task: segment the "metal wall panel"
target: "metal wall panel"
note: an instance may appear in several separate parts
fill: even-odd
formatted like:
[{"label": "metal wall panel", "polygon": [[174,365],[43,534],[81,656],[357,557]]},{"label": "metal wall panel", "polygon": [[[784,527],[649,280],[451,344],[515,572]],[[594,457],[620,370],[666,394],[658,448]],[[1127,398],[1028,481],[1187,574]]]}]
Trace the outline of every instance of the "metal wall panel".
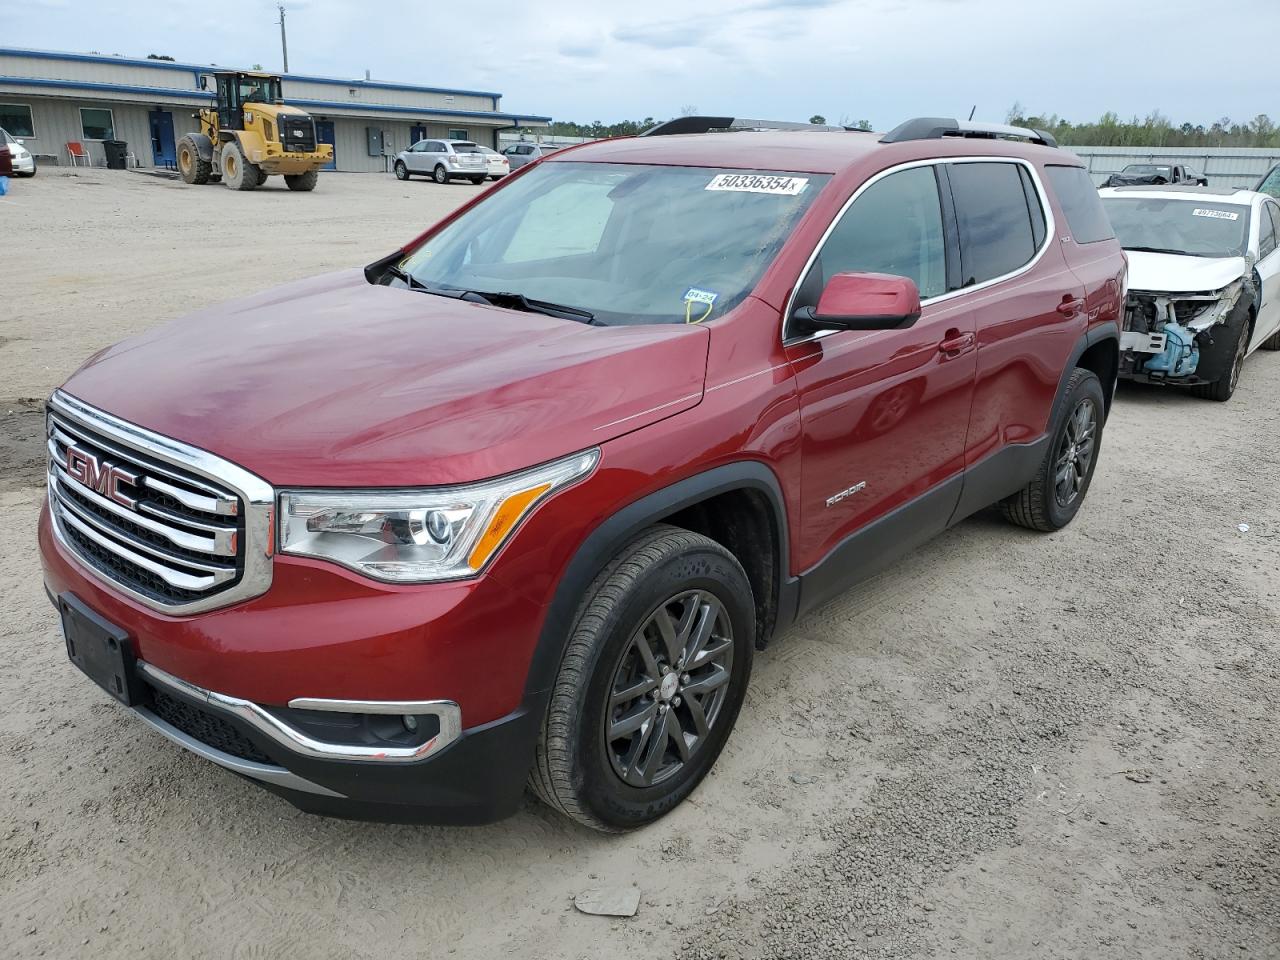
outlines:
[{"label": "metal wall panel", "polygon": [[1096,147],[1071,146],[1065,148],[1086,161],[1090,173],[1098,184],[1130,163],[1175,163],[1188,165],[1204,174],[1211,186],[1252,188],[1271,167],[1280,162],[1280,149],[1227,147],[1221,148]]}]

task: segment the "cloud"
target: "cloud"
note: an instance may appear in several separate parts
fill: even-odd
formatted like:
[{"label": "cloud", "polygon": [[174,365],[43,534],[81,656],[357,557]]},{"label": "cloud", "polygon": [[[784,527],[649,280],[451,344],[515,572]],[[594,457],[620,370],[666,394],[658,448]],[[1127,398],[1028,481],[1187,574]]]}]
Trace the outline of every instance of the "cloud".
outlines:
[{"label": "cloud", "polygon": [[698,28],[698,19],[692,19],[683,22],[661,23],[644,26],[615,29],[612,35],[615,40],[624,43],[636,44],[657,49],[670,49],[701,46],[710,42],[712,37]]}]

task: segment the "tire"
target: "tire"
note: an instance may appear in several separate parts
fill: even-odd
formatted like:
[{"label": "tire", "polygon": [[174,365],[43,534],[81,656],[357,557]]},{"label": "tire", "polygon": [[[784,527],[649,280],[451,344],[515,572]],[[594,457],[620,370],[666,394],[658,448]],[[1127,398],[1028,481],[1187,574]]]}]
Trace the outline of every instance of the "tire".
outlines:
[{"label": "tire", "polygon": [[444,166],[442,165],[438,165],[433,169],[432,178],[437,184],[446,184],[449,180],[449,176]]},{"label": "tire", "polygon": [[209,183],[213,172],[212,162],[202,159],[197,145],[192,137],[188,135],[183,137],[179,142],[177,148],[177,164],[179,172],[185,183],[203,185]]},{"label": "tire", "polygon": [[[708,772],[727,740],[746,694],[754,648],[754,604],[750,585],[740,563],[723,546],[699,534],[661,524],[637,536],[593,581],[581,605],[554,684],[537,747],[530,787],[547,805],[586,826],[608,833],[638,828],[663,816],[688,796]],[[692,650],[695,667],[669,670],[672,650],[678,650],[677,663]],[[661,623],[666,623],[671,646],[662,637]],[[630,692],[625,700],[616,699],[622,688]],[[631,730],[623,717],[638,719]]]},{"label": "tire", "polygon": [[269,174],[259,166],[258,171],[258,186],[265,184],[268,178]]},{"label": "tire", "polygon": [[412,177],[403,161],[397,160],[395,163],[393,168],[396,178],[402,181],[407,181]]},{"label": "tire", "polygon": [[236,142],[228,142],[223,147],[221,153],[221,162],[223,181],[231,190],[248,191],[255,189],[259,184],[259,168],[245,159],[242,150]]},{"label": "tire", "polygon": [[1191,391],[1196,397],[1224,403],[1232,397],[1237,387],[1247,353],[1250,336],[1250,315],[1251,303],[1242,298],[1224,324],[1215,333],[1212,344],[1202,349],[1195,374],[1210,382],[1197,384],[1191,387]]},{"label": "tire", "polygon": [[474,176],[469,178],[472,183],[477,186],[482,185],[487,181],[487,177],[483,176],[476,177]]},{"label": "tire", "polygon": [[1074,518],[1087,494],[1100,452],[1105,409],[1105,398],[1100,380],[1093,372],[1077,367],[1072,374],[1054,416],[1054,425],[1048,450],[1034,477],[1028,485],[999,504],[1009,522],[1040,532],[1051,532],[1062,528]]},{"label": "tire", "polygon": [[302,174],[294,175],[286,175],[284,179],[289,189],[295,191],[309,192],[315,189],[318,179],[318,169],[314,169]]}]

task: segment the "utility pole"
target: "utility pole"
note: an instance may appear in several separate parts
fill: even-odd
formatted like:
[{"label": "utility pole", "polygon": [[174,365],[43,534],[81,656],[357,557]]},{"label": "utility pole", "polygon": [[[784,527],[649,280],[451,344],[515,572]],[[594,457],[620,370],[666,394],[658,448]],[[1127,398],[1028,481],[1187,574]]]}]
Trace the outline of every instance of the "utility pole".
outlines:
[{"label": "utility pole", "polygon": [[284,5],[282,3],[278,5],[282,50],[283,62],[283,72],[287,74],[289,71],[285,23],[286,17],[286,13]]}]

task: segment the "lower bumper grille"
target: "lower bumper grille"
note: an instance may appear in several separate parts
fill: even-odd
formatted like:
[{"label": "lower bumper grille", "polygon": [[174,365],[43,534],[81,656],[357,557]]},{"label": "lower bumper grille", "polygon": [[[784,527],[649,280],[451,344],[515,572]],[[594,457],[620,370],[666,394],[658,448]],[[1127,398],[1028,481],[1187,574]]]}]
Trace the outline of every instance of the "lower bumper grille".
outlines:
[{"label": "lower bumper grille", "polygon": [[157,716],[183,732],[210,747],[244,760],[273,765],[277,763],[260,750],[231,723],[217,715],[199,708],[153,687],[154,697],[152,710]]}]

